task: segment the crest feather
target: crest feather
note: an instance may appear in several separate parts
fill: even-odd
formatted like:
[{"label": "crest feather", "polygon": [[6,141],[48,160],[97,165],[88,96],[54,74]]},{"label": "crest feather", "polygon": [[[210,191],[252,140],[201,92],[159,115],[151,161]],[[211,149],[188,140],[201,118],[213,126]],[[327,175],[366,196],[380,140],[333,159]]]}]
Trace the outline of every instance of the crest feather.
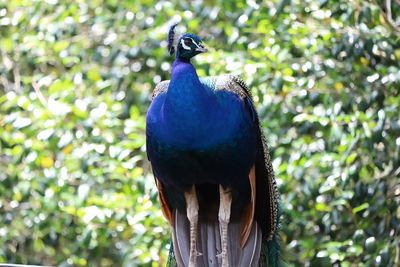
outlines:
[{"label": "crest feather", "polygon": [[169,51],[170,55],[173,55],[175,52],[174,42],[175,34],[174,30],[178,23],[175,23],[170,27],[168,35],[168,53]]}]

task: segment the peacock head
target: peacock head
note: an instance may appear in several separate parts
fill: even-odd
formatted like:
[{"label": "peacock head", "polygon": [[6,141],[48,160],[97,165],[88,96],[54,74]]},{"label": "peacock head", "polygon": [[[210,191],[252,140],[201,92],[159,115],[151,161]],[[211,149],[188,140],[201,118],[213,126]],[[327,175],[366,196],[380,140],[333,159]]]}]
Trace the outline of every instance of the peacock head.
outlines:
[{"label": "peacock head", "polygon": [[[188,33],[184,33],[178,40],[176,47],[176,58],[184,60],[189,60],[196,55],[201,53],[208,52],[207,48],[203,45],[202,40],[198,36]],[[171,55],[173,55],[175,51],[174,42],[174,29],[177,24],[175,24],[169,29],[168,42],[168,50]]]}]

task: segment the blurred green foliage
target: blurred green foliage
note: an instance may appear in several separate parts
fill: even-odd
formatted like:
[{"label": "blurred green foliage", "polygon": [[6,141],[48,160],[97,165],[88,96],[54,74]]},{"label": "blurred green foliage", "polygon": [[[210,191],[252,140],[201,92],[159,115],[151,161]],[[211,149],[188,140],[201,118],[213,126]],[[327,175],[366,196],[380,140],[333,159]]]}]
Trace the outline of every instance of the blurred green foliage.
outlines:
[{"label": "blurred green foliage", "polygon": [[166,263],[169,228],[160,211],[154,181],[145,154],[145,115],[152,89],[161,80],[168,79],[172,60],[166,50],[166,33],[171,23],[182,20],[177,30],[194,32],[202,37],[211,52],[194,59],[199,75],[218,75],[226,72],[242,75],[251,88],[270,146],[282,198],[282,227],[283,257],[288,266],[398,266],[400,259],[399,229],[400,225],[400,118],[400,43],[397,17],[400,13],[399,1],[393,0],[390,15],[385,1],[334,0],[217,1],[199,0],[190,4],[147,0],[136,1],[96,0],[89,1],[47,0],[0,0],[0,216],[0,262],[43,264],[63,266],[158,266]]}]

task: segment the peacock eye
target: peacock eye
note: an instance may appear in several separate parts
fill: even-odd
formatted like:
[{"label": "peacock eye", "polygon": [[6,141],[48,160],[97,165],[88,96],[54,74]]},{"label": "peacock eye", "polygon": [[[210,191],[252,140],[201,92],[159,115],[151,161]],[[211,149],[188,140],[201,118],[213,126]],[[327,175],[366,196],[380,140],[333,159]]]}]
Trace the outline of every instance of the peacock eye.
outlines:
[{"label": "peacock eye", "polygon": [[190,46],[192,44],[192,40],[190,39],[184,39],[184,44],[188,46]]}]

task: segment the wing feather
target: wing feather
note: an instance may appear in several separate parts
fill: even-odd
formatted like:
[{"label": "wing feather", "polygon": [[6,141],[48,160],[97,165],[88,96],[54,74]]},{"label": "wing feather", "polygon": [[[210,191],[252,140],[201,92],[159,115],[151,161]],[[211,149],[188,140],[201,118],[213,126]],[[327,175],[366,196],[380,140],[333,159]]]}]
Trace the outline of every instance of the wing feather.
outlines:
[{"label": "wing feather", "polygon": [[268,240],[272,240],[277,229],[278,219],[278,192],[273,170],[271,159],[267,142],[262,130],[257,113],[255,110],[250,90],[242,79],[238,76],[227,74],[216,77],[215,90],[227,90],[235,93],[240,96],[249,109],[249,111],[254,118],[255,127],[258,135],[259,149],[256,162],[256,212],[255,216],[260,223],[263,231],[263,236]]},{"label": "wing feather", "polygon": [[152,100],[157,96],[160,94],[167,92],[170,80],[164,80],[157,84],[153,92],[151,99]]},{"label": "wing feather", "polygon": [[173,221],[172,210],[168,204],[167,199],[165,195],[164,188],[161,182],[156,179],[155,179],[156,181],[160,203],[160,205],[162,212],[164,216],[170,224],[172,226],[174,225]]},{"label": "wing feather", "polygon": [[256,200],[256,189],[255,170],[255,166],[253,166],[250,171],[249,176],[250,185],[251,191],[250,201],[249,201],[247,209],[244,210],[244,213],[242,219],[241,225],[240,242],[240,246],[242,249],[245,245],[247,241],[251,231],[254,220],[254,216]]}]

